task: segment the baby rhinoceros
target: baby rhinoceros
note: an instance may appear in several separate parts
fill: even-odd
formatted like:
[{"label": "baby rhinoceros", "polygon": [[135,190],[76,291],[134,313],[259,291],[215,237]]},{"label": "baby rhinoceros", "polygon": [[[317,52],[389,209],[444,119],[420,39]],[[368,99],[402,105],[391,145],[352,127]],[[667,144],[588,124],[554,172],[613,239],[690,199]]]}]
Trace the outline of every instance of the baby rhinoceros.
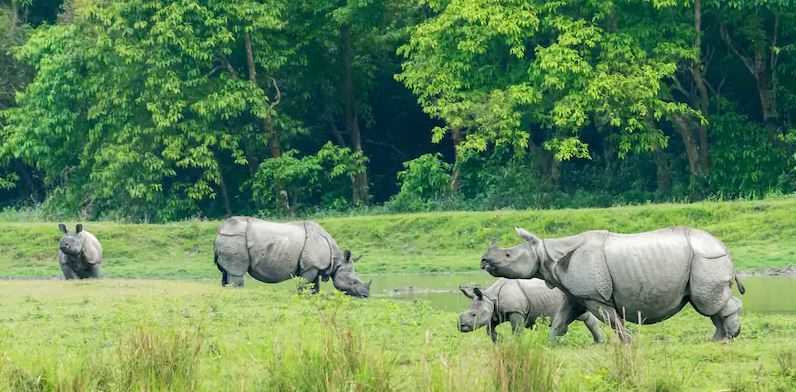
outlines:
[{"label": "baby rhinoceros", "polygon": [[74,232],[70,234],[64,224],[59,224],[59,228],[64,236],[60,239],[57,257],[60,263],[60,267],[66,280],[75,279],[82,279],[101,278],[100,267],[103,260],[103,250],[101,245],[97,238],[92,234],[84,230],[82,224],[77,224]]},{"label": "baby rhinoceros", "polygon": [[[487,332],[493,341],[497,341],[498,335],[494,330],[498,325],[506,321],[511,323],[513,332],[517,334],[524,328],[533,328],[537,318],[546,316],[551,318],[558,310],[564,301],[565,296],[563,292],[557,288],[549,289],[542,279],[509,279],[501,278],[483,292],[478,288],[470,289],[460,288],[463,294],[472,300],[470,308],[461,314],[459,320],[459,331],[464,332],[471,332],[486,325]],[[601,343],[598,319],[588,312],[578,315],[577,320],[583,321],[591,332],[596,343]]]}]

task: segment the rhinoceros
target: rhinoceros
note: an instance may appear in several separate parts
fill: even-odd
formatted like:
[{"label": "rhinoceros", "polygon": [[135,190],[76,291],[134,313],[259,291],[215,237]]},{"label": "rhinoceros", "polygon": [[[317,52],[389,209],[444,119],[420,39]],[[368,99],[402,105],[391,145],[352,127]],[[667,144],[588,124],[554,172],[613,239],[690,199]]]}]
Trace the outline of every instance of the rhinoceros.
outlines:
[{"label": "rhinoceros", "polygon": [[623,328],[625,320],[640,324],[653,324],[670,318],[689,303],[701,314],[711,319],[716,329],[713,339],[718,340],[736,337],[740,332],[739,315],[743,304],[731,291],[733,280],[738,284],[739,293],[743,294],[745,290],[737,277],[731,256],[721,241],[705,231],[687,227],[675,227],[635,234],[618,234],[605,231],[589,231],[563,238],[541,239],[524,229],[515,226],[515,231],[524,241],[513,248],[500,248],[495,240],[481,259],[481,267],[494,276],[510,278],[542,278],[549,287],[557,287],[567,294],[564,303],[554,317],[550,335],[553,339],[566,333],[569,324],[586,310],[612,325],[622,340],[631,339]]},{"label": "rhinoceros", "polygon": [[[513,333],[517,334],[524,328],[534,328],[537,317],[552,317],[558,310],[564,301],[565,297],[564,293],[556,288],[551,289],[540,279],[503,279],[497,281],[484,291],[477,288],[472,289],[460,288],[463,294],[472,300],[470,308],[459,315],[459,331],[464,332],[471,332],[482,327],[487,327],[487,332],[493,342],[499,337],[495,330],[498,325],[508,320],[511,324]],[[599,322],[590,312],[585,312],[576,318],[583,321],[592,334],[595,342],[600,343],[602,339],[599,329]]]},{"label": "rhinoceros", "polygon": [[243,286],[243,275],[248,272],[253,278],[266,283],[278,283],[298,276],[311,283],[313,293],[318,293],[320,280],[326,281],[331,278],[336,289],[355,297],[369,297],[370,283],[365,284],[357,275],[354,269],[354,262],[360,258],[352,258],[349,249],[343,252],[328,232],[314,221],[302,221],[287,223],[278,223],[261,220],[256,218],[237,216],[225,220],[218,230],[214,245],[214,260],[217,267],[222,273],[222,285]]},{"label": "rhinoceros", "polygon": [[103,250],[101,245],[97,238],[90,232],[83,230],[83,224],[77,224],[74,233],[69,232],[64,224],[59,224],[59,228],[63,235],[59,242],[59,249],[57,253],[57,257],[65,279],[69,280],[76,279],[101,278],[100,267],[103,260]]}]

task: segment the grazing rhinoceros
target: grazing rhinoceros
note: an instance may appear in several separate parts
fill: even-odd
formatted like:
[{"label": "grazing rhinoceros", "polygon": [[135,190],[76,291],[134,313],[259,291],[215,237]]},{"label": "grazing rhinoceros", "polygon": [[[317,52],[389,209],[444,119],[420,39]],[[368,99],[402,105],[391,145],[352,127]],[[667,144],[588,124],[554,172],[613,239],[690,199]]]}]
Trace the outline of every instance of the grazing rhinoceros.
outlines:
[{"label": "grazing rhinoceros", "polygon": [[59,224],[59,229],[64,234],[59,243],[59,249],[57,255],[64,278],[68,280],[75,279],[100,278],[100,266],[103,260],[103,250],[101,244],[93,234],[83,230],[83,224],[77,224],[76,229],[74,233],[69,233],[64,224]]},{"label": "grazing rhinoceros", "polygon": [[[564,301],[565,295],[561,290],[554,288],[550,290],[541,279],[500,279],[483,292],[478,288],[470,289],[460,288],[463,294],[472,300],[470,308],[459,316],[459,331],[464,332],[471,332],[486,325],[487,331],[493,342],[499,338],[494,328],[507,320],[511,323],[513,332],[517,334],[524,328],[533,328],[538,317],[553,317]],[[600,343],[602,339],[599,329],[599,322],[590,312],[585,312],[576,318],[583,322],[591,332],[596,343]]]},{"label": "grazing rhinoceros", "polygon": [[312,284],[312,292],[317,293],[319,289],[319,280],[332,278],[334,285],[338,290],[355,297],[368,297],[370,284],[363,283],[354,270],[354,263],[358,259],[351,259],[351,251],[342,252],[333,238],[317,222],[305,221],[286,223],[275,223],[249,217],[232,217],[223,222],[218,231],[214,246],[216,265],[222,273],[222,285],[243,286],[243,275],[247,272],[255,279],[268,283],[278,283],[298,275]]},{"label": "grazing rhinoceros", "polygon": [[689,301],[700,314],[710,317],[716,328],[714,340],[736,337],[740,332],[739,314],[742,308],[742,302],[731,294],[732,280],[736,280],[740,292],[744,294],[744,288],[738,280],[730,255],[724,245],[709,233],[688,227],[676,227],[635,234],[616,234],[605,231],[590,231],[567,237],[543,240],[521,228],[515,227],[516,233],[525,240],[521,244],[511,248],[499,248],[495,240],[481,260],[481,267],[495,277],[518,278],[541,278],[551,287],[558,287],[567,295],[564,303],[553,319],[551,339],[565,334],[569,324],[586,310],[611,324],[622,339],[630,339],[624,332],[623,324],[625,320],[640,324],[651,324],[665,320],[680,311]]}]

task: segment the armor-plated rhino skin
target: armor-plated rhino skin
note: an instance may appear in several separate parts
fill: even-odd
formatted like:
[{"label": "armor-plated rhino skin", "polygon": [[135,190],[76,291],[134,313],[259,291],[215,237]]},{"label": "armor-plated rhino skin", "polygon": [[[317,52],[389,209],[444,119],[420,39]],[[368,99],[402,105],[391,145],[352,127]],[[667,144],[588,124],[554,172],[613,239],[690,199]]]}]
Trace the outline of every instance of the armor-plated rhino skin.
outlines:
[{"label": "armor-plated rhino skin", "polygon": [[101,278],[100,267],[103,260],[103,250],[101,245],[97,238],[92,234],[84,230],[82,224],[77,224],[75,232],[70,233],[64,224],[59,224],[59,230],[64,234],[59,242],[59,249],[57,253],[57,257],[62,271],[66,280],[77,279],[96,279]]},{"label": "armor-plated rhino skin", "polygon": [[[550,289],[541,279],[509,279],[501,278],[483,292],[478,288],[470,289],[460,288],[463,294],[472,300],[470,307],[459,316],[459,331],[464,332],[471,332],[482,327],[487,327],[487,332],[493,342],[497,340],[498,334],[494,331],[497,326],[506,321],[511,323],[513,333],[517,334],[524,328],[534,328],[537,317],[553,317],[564,302],[565,294],[557,288]],[[595,343],[600,343],[602,339],[599,329],[599,322],[590,312],[585,312],[576,318],[583,322],[593,335]]]},{"label": "armor-plated rhino skin", "polygon": [[519,278],[541,278],[551,287],[560,288],[566,295],[565,303],[554,317],[551,338],[565,334],[569,323],[585,311],[590,311],[604,321],[609,321],[623,339],[627,338],[622,327],[625,320],[640,324],[652,324],[668,319],[690,302],[699,313],[710,318],[716,328],[714,340],[736,337],[740,332],[739,314],[743,303],[730,292],[734,279],[741,294],[745,290],[738,280],[731,257],[723,244],[709,233],[689,227],[675,227],[635,234],[617,234],[606,231],[589,231],[574,236],[544,240],[519,227],[514,228],[524,242],[512,248],[499,248],[495,241],[482,259],[481,267],[496,277]]},{"label": "armor-plated rhino skin", "polygon": [[312,221],[303,221],[287,223],[274,223],[250,217],[231,217],[223,222],[218,231],[214,245],[215,261],[217,267],[222,273],[222,285],[243,286],[243,275],[248,272],[253,278],[266,283],[278,283],[298,276],[313,284],[313,293],[318,293],[320,279],[327,280],[332,277],[335,288],[355,297],[368,297],[370,283],[366,284],[361,281],[354,270],[353,264],[358,259],[352,259],[350,251],[342,252],[333,238],[318,224]]}]

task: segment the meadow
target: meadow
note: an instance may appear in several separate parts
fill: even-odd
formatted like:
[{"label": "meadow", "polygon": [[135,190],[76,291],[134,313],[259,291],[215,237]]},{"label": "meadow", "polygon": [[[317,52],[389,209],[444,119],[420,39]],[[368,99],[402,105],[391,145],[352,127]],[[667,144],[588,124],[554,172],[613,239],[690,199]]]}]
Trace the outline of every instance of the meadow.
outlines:
[{"label": "meadow", "polygon": [[[108,222],[88,222],[85,227],[99,236],[106,250],[103,281],[65,281],[54,279],[7,279],[0,284],[0,391],[469,391],[562,390],[567,391],[796,390],[796,314],[743,314],[740,338],[727,342],[710,342],[714,330],[710,320],[687,308],[670,320],[652,326],[629,326],[634,335],[633,345],[618,343],[609,327],[602,328],[609,342],[595,346],[585,326],[575,322],[564,339],[549,343],[544,323],[514,339],[506,324],[498,328],[504,339],[494,346],[482,330],[465,335],[456,330],[457,313],[437,309],[422,301],[398,300],[382,297],[358,300],[334,292],[311,296],[251,281],[242,289],[218,287],[218,273],[211,262],[212,241],[218,222],[191,221],[164,225],[132,225]],[[520,225],[548,237],[599,228],[629,232],[674,225],[690,225],[711,231],[728,245],[740,270],[794,264],[796,248],[796,197],[775,200],[625,207],[587,210],[469,212],[328,218],[318,220],[345,246],[365,255],[357,270],[368,273],[476,270],[481,252],[494,236],[506,244],[516,243],[511,226]],[[0,234],[0,277],[51,278],[60,274],[54,256],[58,234],[56,222],[6,222]]]},{"label": "meadow", "polygon": [[[520,242],[511,228],[521,226],[544,238],[571,235],[587,230],[604,229],[624,234],[679,225],[691,226],[711,232],[724,242],[730,250],[737,268],[741,270],[796,264],[796,196],[756,201],[704,202],[689,204],[664,204],[592,209],[534,210],[501,210],[486,212],[449,212],[321,218],[317,219],[334,237],[342,247],[351,249],[355,255],[365,255],[356,268],[362,273],[444,272],[478,270],[478,260],[494,237],[507,246]],[[84,222],[87,230],[97,235],[106,251],[103,272],[106,277],[172,279],[217,279],[218,273],[212,264],[212,244],[220,221],[187,221],[167,224],[127,224],[111,222]],[[60,272],[54,258],[60,233],[55,222],[14,221],[30,218],[12,214],[0,215],[0,222],[5,221],[0,232],[0,277],[58,277]],[[65,222],[73,230],[75,222]]]},{"label": "meadow", "polygon": [[[694,390],[795,390],[796,380],[795,316],[744,314],[742,338],[724,343],[711,342],[712,324],[690,309],[663,323],[636,329],[634,344],[626,345],[611,339],[608,344],[594,345],[584,325],[574,324],[563,341],[548,343],[544,325],[515,339],[510,336],[507,324],[499,327],[504,341],[494,346],[482,330],[463,335],[456,330],[456,313],[438,311],[424,303],[381,299],[359,300],[335,294],[304,296],[255,284],[243,289],[220,288],[208,282],[129,280],[96,281],[11,281],[0,283],[0,302],[4,310],[0,318],[0,391],[124,391],[128,390],[169,391],[391,391],[638,390],[661,391]],[[602,333],[613,336],[605,326]]]}]

